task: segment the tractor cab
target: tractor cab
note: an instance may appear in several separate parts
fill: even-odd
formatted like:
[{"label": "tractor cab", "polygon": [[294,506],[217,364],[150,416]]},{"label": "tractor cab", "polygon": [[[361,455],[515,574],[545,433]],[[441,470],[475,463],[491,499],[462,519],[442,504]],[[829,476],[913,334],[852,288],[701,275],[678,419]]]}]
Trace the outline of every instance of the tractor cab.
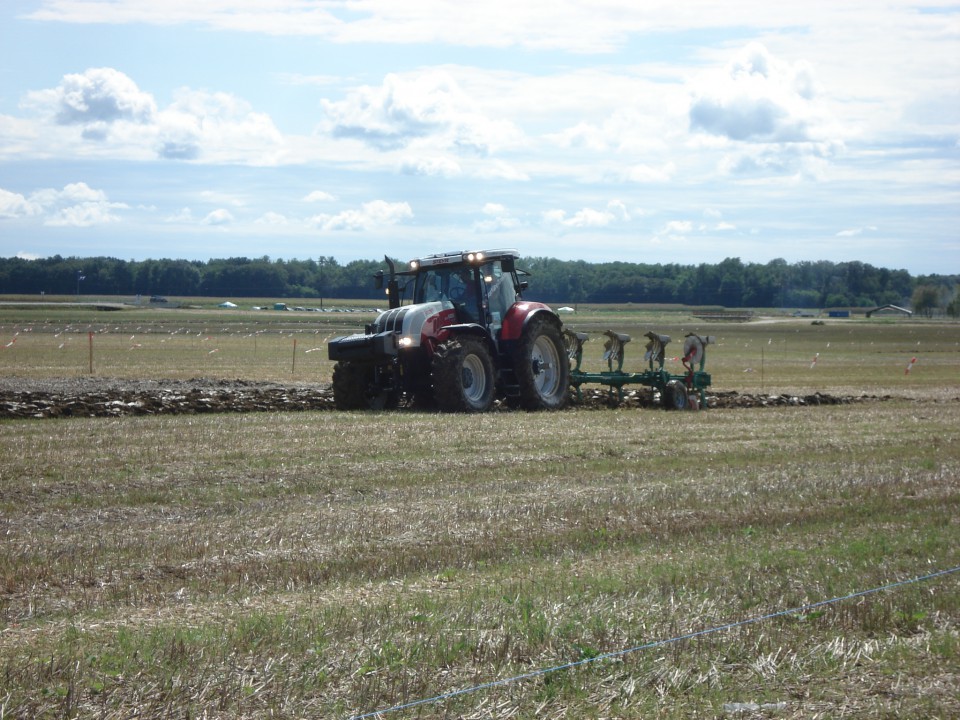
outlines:
[{"label": "tractor cab", "polygon": [[457,323],[476,324],[485,327],[495,337],[511,307],[520,299],[520,294],[526,284],[519,281],[515,267],[516,251],[505,250],[473,253],[460,253],[429,256],[411,261],[409,272],[414,274],[412,301],[414,305],[439,301],[455,310]]},{"label": "tractor cab", "polygon": [[414,285],[413,304],[429,303],[438,301],[456,310],[458,322],[482,324],[480,313],[481,308],[478,273],[475,268],[467,266],[455,267],[441,266],[436,268],[430,267],[417,274]]}]

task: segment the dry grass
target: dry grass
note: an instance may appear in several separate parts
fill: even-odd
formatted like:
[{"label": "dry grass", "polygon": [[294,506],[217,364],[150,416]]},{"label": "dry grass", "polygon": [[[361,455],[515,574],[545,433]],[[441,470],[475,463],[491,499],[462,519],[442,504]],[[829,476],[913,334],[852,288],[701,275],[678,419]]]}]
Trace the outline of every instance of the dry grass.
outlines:
[{"label": "dry grass", "polygon": [[[93,333],[93,375],[109,377],[189,379],[196,376],[254,380],[330,382],[332,364],[326,359],[326,341],[332,336],[358,331],[375,316],[372,311],[345,313],[259,312],[236,310],[143,310],[103,313],[91,309],[3,308],[0,314],[0,375],[36,378],[90,375],[89,333]],[[925,398],[956,390],[960,353],[960,324],[928,321],[909,322],[889,319],[829,320],[814,326],[809,319],[773,318],[747,323],[709,323],[679,312],[619,311],[591,311],[564,318],[566,326],[595,335],[585,347],[584,370],[602,369],[602,330],[613,329],[631,334],[634,339],[627,347],[625,370],[643,370],[644,333],[652,329],[674,338],[667,350],[667,369],[679,373],[683,336],[691,332],[714,337],[717,344],[708,348],[707,366],[716,388],[749,392],[791,392],[884,393]],[[909,375],[904,372],[912,358],[918,359]]]},{"label": "dry grass", "polygon": [[[850,325],[830,336],[809,386],[828,393],[847,386],[901,399],[859,405],[676,413],[630,410],[444,417],[417,413],[297,413],[1,422],[0,442],[0,717],[74,717],[343,718],[754,617],[960,565],[960,373],[948,326],[918,325],[930,350],[908,377],[891,362],[911,345],[902,326],[881,326],[882,347],[859,384],[847,365],[859,350],[837,349]],[[957,717],[960,713],[960,576],[952,575],[392,713],[397,718]],[[725,330],[707,365],[720,389],[743,389],[743,355],[769,334],[746,326]],[[805,387],[803,358],[832,329],[803,325],[781,353],[779,388]],[[176,356],[186,374],[204,375],[183,352]]]}]

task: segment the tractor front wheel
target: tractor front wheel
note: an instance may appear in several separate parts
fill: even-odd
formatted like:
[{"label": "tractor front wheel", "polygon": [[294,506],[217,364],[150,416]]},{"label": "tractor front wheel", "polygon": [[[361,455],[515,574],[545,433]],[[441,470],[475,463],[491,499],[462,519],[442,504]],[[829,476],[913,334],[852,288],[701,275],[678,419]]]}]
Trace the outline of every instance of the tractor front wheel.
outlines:
[{"label": "tractor front wheel", "polygon": [[520,392],[519,405],[526,410],[559,409],[566,404],[569,393],[569,361],[559,327],[545,317],[533,317],[521,338],[514,355],[514,366]]},{"label": "tractor front wheel", "polygon": [[486,345],[479,337],[462,336],[450,340],[437,347],[432,364],[434,398],[439,409],[444,412],[485,412],[492,406],[495,388],[492,357]]},{"label": "tractor front wheel", "polygon": [[368,409],[379,410],[396,406],[397,398],[395,394],[384,390],[378,390],[375,386],[375,369],[369,365],[348,361],[340,361],[334,366],[332,382],[334,399],[334,406],[339,410],[364,410]]}]

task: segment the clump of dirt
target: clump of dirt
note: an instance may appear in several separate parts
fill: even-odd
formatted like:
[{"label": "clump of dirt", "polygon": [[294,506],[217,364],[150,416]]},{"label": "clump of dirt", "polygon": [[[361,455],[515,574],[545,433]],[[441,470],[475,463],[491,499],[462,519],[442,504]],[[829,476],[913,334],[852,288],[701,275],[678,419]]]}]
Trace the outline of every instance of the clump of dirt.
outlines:
[{"label": "clump of dirt", "polygon": [[[741,408],[774,407],[794,407],[848,404],[889,400],[893,396],[863,395],[854,396],[846,395],[833,395],[818,392],[804,395],[788,394],[771,395],[767,394],[745,394],[734,391],[708,392],[706,398],[706,407],[711,408],[736,409]],[[655,390],[648,388],[626,391],[622,400],[604,389],[596,389],[584,390],[582,401],[573,403],[589,407],[609,406],[655,408],[661,407],[659,396]]]},{"label": "clump of dirt", "polygon": [[[186,380],[145,380],[116,378],[75,377],[40,380],[19,378],[0,378],[0,418],[115,417],[129,415],[181,414],[318,410],[334,410],[332,388],[326,384],[293,383],[289,384],[201,378]],[[890,396],[840,396],[818,393],[810,395],[767,395],[745,394],[732,391],[708,393],[708,408],[740,408],[833,405],[884,400]],[[604,390],[588,390],[571,407],[601,408],[616,405],[621,407],[660,408],[658,399],[651,389],[629,391],[621,401]]]},{"label": "clump of dirt", "polygon": [[298,384],[290,385],[232,380],[195,379],[187,380],[138,380],[107,378],[61,378],[52,380],[0,379],[0,418],[107,417],[131,415],[180,414],[313,410],[333,409],[332,391],[329,386]]}]

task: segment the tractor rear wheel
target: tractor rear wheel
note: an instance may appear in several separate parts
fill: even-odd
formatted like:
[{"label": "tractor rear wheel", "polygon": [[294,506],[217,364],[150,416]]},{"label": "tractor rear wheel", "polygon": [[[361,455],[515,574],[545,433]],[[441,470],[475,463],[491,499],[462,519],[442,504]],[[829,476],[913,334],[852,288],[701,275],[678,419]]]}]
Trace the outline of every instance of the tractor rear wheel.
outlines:
[{"label": "tractor rear wheel", "polygon": [[434,397],[437,407],[444,412],[485,412],[492,406],[495,388],[492,357],[486,345],[479,337],[462,336],[450,340],[437,347],[432,363]]},{"label": "tractor rear wheel", "polygon": [[514,367],[520,390],[519,405],[526,410],[559,409],[566,404],[569,394],[569,362],[559,327],[545,317],[534,317],[520,339],[514,355]]}]

